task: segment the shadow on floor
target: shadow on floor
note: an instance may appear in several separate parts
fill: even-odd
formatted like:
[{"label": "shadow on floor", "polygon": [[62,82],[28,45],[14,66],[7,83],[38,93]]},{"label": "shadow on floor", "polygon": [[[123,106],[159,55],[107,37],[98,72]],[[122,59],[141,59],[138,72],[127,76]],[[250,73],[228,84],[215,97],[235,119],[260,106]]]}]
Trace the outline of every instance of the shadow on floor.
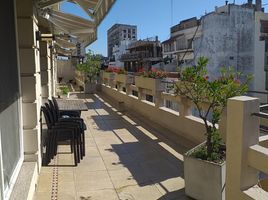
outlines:
[{"label": "shadow on floor", "polygon": [[[171,133],[167,137],[166,131],[163,127],[159,127],[154,124],[154,128],[146,123],[146,119],[140,119],[134,115],[127,113],[122,114],[122,113],[114,111],[108,102],[104,97],[96,96],[89,96],[94,102],[87,103],[89,110],[94,109],[98,115],[92,116],[92,118],[100,131],[112,131],[122,143],[118,144],[111,144],[112,148],[104,149],[107,151],[113,151],[119,156],[120,162],[112,164],[117,165],[123,165],[130,171],[133,176],[128,179],[134,179],[140,186],[144,186],[152,184],[159,184],[160,187],[167,192],[166,194],[167,198],[178,195],[183,196],[184,194],[184,190],[179,191],[169,192],[161,182],[182,178],[183,180],[183,164],[181,155],[194,146],[194,144]],[[121,128],[136,138],[137,142],[125,142],[123,135],[117,133]],[[105,111],[104,114],[99,113],[98,109]],[[126,155],[124,150],[126,150],[128,154]]]}]

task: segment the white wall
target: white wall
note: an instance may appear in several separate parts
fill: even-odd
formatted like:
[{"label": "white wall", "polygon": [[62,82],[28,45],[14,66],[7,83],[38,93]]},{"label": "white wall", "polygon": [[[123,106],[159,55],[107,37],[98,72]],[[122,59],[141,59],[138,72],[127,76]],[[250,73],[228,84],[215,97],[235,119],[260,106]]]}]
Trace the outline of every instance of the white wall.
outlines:
[{"label": "white wall", "polygon": [[75,78],[75,66],[73,66],[71,60],[57,60],[57,77],[63,77],[64,82],[65,81],[74,80]]}]

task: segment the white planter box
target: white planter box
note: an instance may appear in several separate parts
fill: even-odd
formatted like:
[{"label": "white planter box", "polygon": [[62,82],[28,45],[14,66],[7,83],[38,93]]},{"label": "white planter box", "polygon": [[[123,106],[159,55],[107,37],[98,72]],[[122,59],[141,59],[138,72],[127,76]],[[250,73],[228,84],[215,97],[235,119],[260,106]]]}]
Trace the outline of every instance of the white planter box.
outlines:
[{"label": "white planter box", "polygon": [[[184,171],[185,187],[185,191],[186,195],[198,200],[225,200],[225,183],[226,167],[226,163],[219,164],[213,163],[199,159],[194,158],[186,155],[184,155]],[[195,148],[186,153],[192,152]]]}]

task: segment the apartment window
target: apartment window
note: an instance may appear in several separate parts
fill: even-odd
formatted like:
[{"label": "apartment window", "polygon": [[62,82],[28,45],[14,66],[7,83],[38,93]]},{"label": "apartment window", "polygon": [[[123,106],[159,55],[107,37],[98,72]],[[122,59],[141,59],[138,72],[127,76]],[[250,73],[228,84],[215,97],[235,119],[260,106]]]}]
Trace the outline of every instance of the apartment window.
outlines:
[{"label": "apartment window", "polygon": [[187,48],[192,49],[192,39],[189,39],[187,40],[188,46],[189,47]]},{"label": "apartment window", "polygon": [[128,33],[128,38],[131,39],[131,35],[129,34]]},{"label": "apartment window", "polygon": [[136,30],[135,32],[135,29],[132,29],[132,33],[135,34]]}]

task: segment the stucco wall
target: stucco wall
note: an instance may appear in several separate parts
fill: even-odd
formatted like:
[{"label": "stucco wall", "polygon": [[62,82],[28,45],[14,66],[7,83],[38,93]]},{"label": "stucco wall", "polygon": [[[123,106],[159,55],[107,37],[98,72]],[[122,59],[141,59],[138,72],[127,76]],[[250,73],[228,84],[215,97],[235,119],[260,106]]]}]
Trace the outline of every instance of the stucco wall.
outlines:
[{"label": "stucco wall", "polygon": [[73,66],[71,60],[57,60],[57,77],[63,77],[64,82],[65,81],[73,80],[75,79],[74,75],[75,77],[75,66]]},{"label": "stucco wall", "polygon": [[219,68],[225,66],[233,66],[237,71],[241,71],[245,74],[254,74],[254,41],[255,37],[254,33],[255,29],[254,22],[254,9],[249,9],[243,8],[239,6],[233,5],[229,5],[229,13],[212,13],[207,15],[203,17],[202,22],[202,29],[203,31],[202,36],[194,41],[194,49],[196,56],[196,58],[200,56],[205,56],[209,58],[209,62],[208,67],[209,73],[212,79],[216,78],[219,74]]}]

